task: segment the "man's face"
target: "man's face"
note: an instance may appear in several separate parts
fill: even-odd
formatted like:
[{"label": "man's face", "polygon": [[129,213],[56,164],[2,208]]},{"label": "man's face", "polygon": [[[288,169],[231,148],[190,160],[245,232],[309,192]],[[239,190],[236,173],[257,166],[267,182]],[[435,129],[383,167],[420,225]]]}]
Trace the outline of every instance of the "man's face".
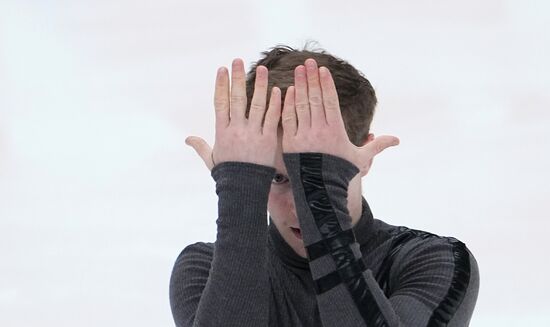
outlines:
[{"label": "man's face", "polygon": [[[290,247],[301,257],[306,258],[307,256],[301,235],[300,227],[292,191],[292,188],[283,159],[282,150],[282,129],[279,129],[278,136],[278,143],[275,161],[276,174],[272,182],[268,200],[268,210],[273,221],[279,232]],[[353,226],[359,220],[362,209],[361,186],[361,174],[357,174],[350,182],[348,193],[348,209],[351,215]]]}]

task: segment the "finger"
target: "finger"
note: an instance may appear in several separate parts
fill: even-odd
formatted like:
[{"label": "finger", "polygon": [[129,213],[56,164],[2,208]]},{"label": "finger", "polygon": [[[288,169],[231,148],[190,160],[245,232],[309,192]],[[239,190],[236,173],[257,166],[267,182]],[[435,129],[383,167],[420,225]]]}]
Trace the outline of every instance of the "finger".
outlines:
[{"label": "finger", "polygon": [[214,101],[215,112],[216,126],[216,130],[220,130],[228,126],[230,117],[229,116],[229,79],[227,69],[224,67],[220,67],[217,72],[215,88]]},{"label": "finger", "polygon": [[326,116],[326,120],[328,124],[337,128],[345,128],[343,120],[340,109],[337,91],[335,85],[334,81],[330,72],[326,67],[323,66],[319,68],[320,81],[325,112]]},{"label": "finger", "polygon": [[323,101],[319,78],[319,73],[316,61],[314,59],[308,58],[305,62],[306,69],[307,75],[308,96],[311,116],[311,124],[312,128],[316,126],[321,127],[326,125],[325,111],[323,105]]},{"label": "finger", "polygon": [[231,83],[230,110],[230,122],[238,124],[244,124],[245,119],[245,115],[247,103],[246,90],[246,81],[244,69],[244,64],[242,60],[238,58],[233,60],[232,64]]},{"label": "finger", "polygon": [[266,67],[259,65],[256,69],[256,74],[254,90],[253,99],[252,97],[249,115],[249,123],[258,131],[262,131],[262,121],[264,117],[266,104],[266,100],[268,81],[268,71]]},{"label": "finger", "polygon": [[295,86],[289,86],[286,91],[283,110],[282,115],[282,124],[285,135],[295,136],[297,132],[297,121],[295,105],[294,101],[295,101]]},{"label": "finger", "polygon": [[380,153],[387,148],[393,146],[397,146],[400,142],[398,137],[387,135],[383,135],[375,138],[370,142],[363,146],[360,151],[362,152],[362,162],[365,162],[371,159],[375,156]]},{"label": "finger", "polygon": [[272,90],[268,110],[266,114],[265,121],[263,126],[263,130],[262,134],[270,133],[274,133],[276,136],[278,125],[280,120],[281,114],[281,90],[277,87],[273,87]]},{"label": "finger", "polygon": [[209,170],[212,170],[214,164],[212,160],[212,149],[205,140],[199,137],[190,136],[185,139],[185,143],[193,148],[198,155],[199,155],[206,165]]},{"label": "finger", "polygon": [[308,97],[306,76],[305,67],[302,65],[298,65],[295,70],[295,100],[294,100],[297,119],[298,128],[297,133],[302,130],[306,130],[311,127],[311,123],[309,103]]}]

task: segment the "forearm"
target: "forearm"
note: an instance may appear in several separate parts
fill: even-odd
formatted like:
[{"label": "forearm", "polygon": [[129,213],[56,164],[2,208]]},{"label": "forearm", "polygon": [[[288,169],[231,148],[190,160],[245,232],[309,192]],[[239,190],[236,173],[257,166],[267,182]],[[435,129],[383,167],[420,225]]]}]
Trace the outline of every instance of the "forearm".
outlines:
[{"label": "forearm", "polygon": [[318,153],[284,153],[284,159],[292,185],[296,208],[304,242],[310,263],[310,270],[316,286],[317,297],[320,313],[324,326],[337,326],[343,323],[360,326],[365,324],[354,302],[354,298],[340,274],[351,277],[360,273],[364,270],[364,266],[358,244],[352,230],[351,218],[347,208],[347,193],[349,182],[359,171],[355,166],[340,158],[330,155]]},{"label": "forearm", "polygon": [[418,247],[403,264],[404,278],[395,278],[395,296],[387,298],[365,262],[352,230],[351,219],[347,207],[347,192],[349,181],[360,171],[357,167],[342,158],[326,154],[314,153],[285,153],[284,158],[291,182],[298,216],[315,286],[321,319],[324,326],[423,326],[435,319],[441,319],[445,323],[467,324],[471,316],[477,295],[477,267],[474,260],[471,266],[457,261],[468,260],[469,253],[461,242],[448,243],[439,239],[432,245]]},{"label": "forearm", "polygon": [[212,169],[212,176],[216,182],[216,192],[219,198],[218,207],[217,231],[212,268],[198,307],[194,326],[268,326],[269,285],[265,247],[267,238],[267,202],[271,181],[276,169],[266,166],[241,162],[224,162]]}]

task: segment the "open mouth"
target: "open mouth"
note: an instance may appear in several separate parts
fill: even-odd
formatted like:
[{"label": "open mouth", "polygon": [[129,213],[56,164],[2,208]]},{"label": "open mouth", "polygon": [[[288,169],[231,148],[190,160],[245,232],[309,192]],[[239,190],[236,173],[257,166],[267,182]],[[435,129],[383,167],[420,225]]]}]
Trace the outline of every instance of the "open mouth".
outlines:
[{"label": "open mouth", "polygon": [[302,239],[301,230],[299,228],[295,228],[291,227],[290,228],[295,236],[299,239],[301,240]]}]

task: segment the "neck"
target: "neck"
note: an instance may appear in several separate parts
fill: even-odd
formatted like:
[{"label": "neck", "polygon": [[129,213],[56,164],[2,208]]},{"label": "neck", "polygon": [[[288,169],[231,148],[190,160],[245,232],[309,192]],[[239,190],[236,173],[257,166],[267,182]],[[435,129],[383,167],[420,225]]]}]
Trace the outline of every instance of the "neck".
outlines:
[{"label": "neck", "polygon": [[353,182],[355,178],[350,182],[348,189],[348,194],[347,198],[348,204],[352,202],[352,207],[348,206],[349,213],[351,218],[352,226],[355,226],[361,217],[363,213],[363,208],[362,197],[363,199],[362,191],[361,178],[358,179],[359,182]]}]

